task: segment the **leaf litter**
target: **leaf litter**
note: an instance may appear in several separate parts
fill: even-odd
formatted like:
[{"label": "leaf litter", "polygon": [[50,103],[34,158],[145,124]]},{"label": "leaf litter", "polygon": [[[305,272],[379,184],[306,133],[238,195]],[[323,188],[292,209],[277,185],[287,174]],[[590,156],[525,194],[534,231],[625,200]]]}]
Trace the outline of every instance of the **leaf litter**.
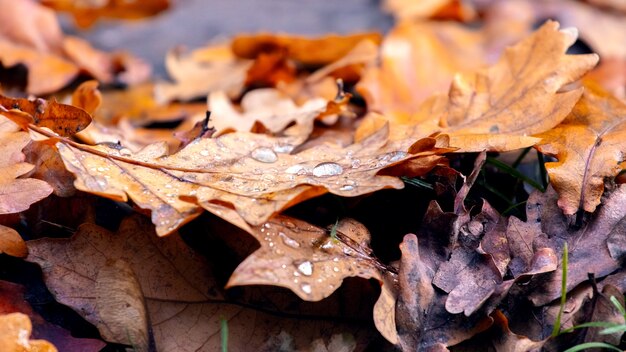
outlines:
[{"label": "leaf litter", "polygon": [[[568,50],[580,35],[603,59],[599,70],[624,58],[619,49],[597,40],[597,29],[588,24],[592,13],[618,18],[624,14],[568,1],[523,3],[437,1],[415,8],[396,0],[384,4],[400,20],[385,37],[373,32],[309,37],[269,33],[245,34],[186,53],[173,49],[165,60],[172,81],[136,85],[150,75],[144,63],[130,55],[101,53],[81,38],[63,35],[51,10],[25,0],[0,6],[15,11],[30,6],[28,22],[0,27],[1,81],[14,84],[15,65],[23,64],[28,75],[21,94],[1,96],[3,174],[0,252],[40,264],[45,283],[57,301],[70,307],[98,330],[96,338],[142,350],[212,351],[223,342],[219,331],[227,321],[230,347],[234,350],[379,350],[560,350],[584,343],[605,343],[623,347],[619,334],[603,334],[591,328],[573,329],[576,325],[593,321],[624,322],[613,301],[623,302],[624,192],[623,108],[619,88],[596,70],[597,54],[572,55]],[[134,212],[151,215],[151,222],[139,214],[122,216],[120,228],[103,229],[98,209],[68,238],[31,239],[28,229],[39,216],[23,215],[32,204],[47,197],[75,198],[78,190],[132,205]],[[518,151],[532,146],[545,156],[550,186],[528,196],[519,178],[510,188],[486,185],[486,153]],[[401,234],[367,230],[366,204],[383,199],[375,221],[386,222],[384,212],[407,206],[389,203],[383,195],[408,194],[405,183],[418,186],[417,210]],[[99,17],[139,18],[167,10],[169,2],[150,2],[136,8],[113,2],[87,9],[68,2],[45,1],[46,6],[72,13],[80,26],[88,26]],[[533,32],[532,25],[546,14],[558,12],[557,20],[580,27],[561,29],[558,22],[548,21]],[[79,85],[71,100],[63,89],[81,73],[96,79]],[[2,316],[6,323],[28,332],[29,321],[23,315]],[[569,258],[565,286],[562,290],[562,251],[567,242]],[[220,248],[202,252],[194,250],[204,237]],[[459,21],[480,20],[482,26],[437,21],[443,18]],[[559,311],[563,311],[559,336],[551,336]],[[511,169],[527,167],[523,152]],[[58,94],[46,100],[25,94]],[[15,343],[13,335],[2,336],[1,343]],[[204,220],[214,225],[198,230]],[[525,203],[526,214],[515,211]],[[565,308],[558,302],[566,294]]]}]

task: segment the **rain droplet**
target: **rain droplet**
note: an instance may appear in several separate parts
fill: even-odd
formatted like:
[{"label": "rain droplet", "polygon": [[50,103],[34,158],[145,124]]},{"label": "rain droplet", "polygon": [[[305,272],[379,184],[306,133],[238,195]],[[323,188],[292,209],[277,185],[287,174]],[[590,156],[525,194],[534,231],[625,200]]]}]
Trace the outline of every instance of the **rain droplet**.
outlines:
[{"label": "rain droplet", "polygon": [[333,245],[332,240],[327,240],[327,241],[323,243],[320,247],[323,249],[329,249],[333,247]]},{"label": "rain droplet", "polygon": [[210,154],[208,150],[201,150],[200,153],[202,156],[209,156],[209,154]]},{"label": "rain droplet", "polygon": [[297,241],[291,238],[284,233],[283,232],[279,232],[278,234],[281,238],[284,244],[292,248],[298,248],[300,247],[300,243]]},{"label": "rain droplet", "polygon": [[306,293],[307,294],[311,294],[312,291],[311,286],[310,284],[303,283],[301,286],[302,291]]},{"label": "rain droplet", "polygon": [[337,267],[333,267],[333,271],[335,272],[339,272],[339,268]]},{"label": "rain droplet", "polygon": [[101,172],[105,171],[105,168],[103,167],[97,167],[97,171]]},{"label": "rain droplet", "polygon": [[342,185],[344,186],[340,187],[340,191],[350,191],[354,190],[354,186],[352,185]]},{"label": "rain droplet", "polygon": [[264,227],[269,229],[271,226],[269,223],[266,223],[263,225]]},{"label": "rain droplet", "polygon": [[278,160],[277,156],[272,149],[264,147],[260,147],[253,150],[250,155],[254,160],[265,163],[272,163]]},{"label": "rain droplet", "polygon": [[290,167],[285,170],[285,173],[295,175],[295,174],[300,175],[304,175],[308,173],[308,172],[305,166],[297,164]]},{"label": "rain droplet", "polygon": [[290,229],[292,229],[296,227],[296,225],[292,222],[288,220],[284,220],[283,222],[282,220],[282,224],[286,227]]},{"label": "rain droplet", "polygon": [[336,163],[332,162],[325,162],[317,165],[313,170],[313,175],[317,177],[323,177],[336,176],[342,174],[344,170],[342,166]]},{"label": "rain droplet", "polygon": [[313,273],[313,264],[309,261],[305,261],[298,263],[294,262],[298,270],[299,271],[303,274],[307,276],[311,276]]},{"label": "rain droplet", "polygon": [[276,145],[278,146],[274,146],[273,150],[278,153],[289,153],[293,151],[294,147],[293,145]]},{"label": "rain droplet", "polygon": [[361,166],[361,161],[358,159],[354,159],[353,161],[352,159],[351,166],[353,168],[357,168]]}]

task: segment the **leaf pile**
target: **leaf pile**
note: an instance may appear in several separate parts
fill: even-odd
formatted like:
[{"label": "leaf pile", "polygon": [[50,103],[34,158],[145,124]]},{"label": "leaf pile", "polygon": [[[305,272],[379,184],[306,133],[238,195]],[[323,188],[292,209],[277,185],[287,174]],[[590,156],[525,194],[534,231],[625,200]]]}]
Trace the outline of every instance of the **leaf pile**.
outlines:
[{"label": "leaf pile", "polygon": [[[0,349],[10,351],[91,349],[129,347],[141,351],[208,351],[227,346],[232,350],[500,350],[504,351],[559,350],[584,342],[621,343],[621,336],[573,327],[591,321],[625,322],[613,302],[623,302],[626,223],[626,104],[615,82],[606,79],[607,62],[626,62],[626,53],[601,40],[588,18],[595,13],[624,20],[623,10],[564,0],[534,2],[386,1],[383,7],[398,19],[387,35],[371,32],[311,37],[269,33],[245,34],[187,52],[175,48],[164,58],[171,81],[150,80],[146,64],[126,54],[105,54],[79,38],[63,35],[52,9],[71,13],[82,28],[102,17],[133,19],[159,14],[171,5],[168,1],[127,2],[23,1],[0,3],[4,11],[0,16],[0,82],[12,89],[0,97],[0,263],[40,267],[54,303],[71,308],[84,330],[79,338],[39,317],[23,300],[32,289],[0,280],[0,325]],[[597,54],[572,54],[579,34]],[[580,28],[565,28],[551,19],[533,31],[533,24],[549,15]],[[25,67],[28,82],[16,85],[16,64]],[[19,23],[12,15],[26,10],[28,15]],[[0,271],[3,280],[19,269]],[[62,89],[78,79],[82,82],[74,89]],[[529,148],[536,148],[537,160],[529,157]]]}]

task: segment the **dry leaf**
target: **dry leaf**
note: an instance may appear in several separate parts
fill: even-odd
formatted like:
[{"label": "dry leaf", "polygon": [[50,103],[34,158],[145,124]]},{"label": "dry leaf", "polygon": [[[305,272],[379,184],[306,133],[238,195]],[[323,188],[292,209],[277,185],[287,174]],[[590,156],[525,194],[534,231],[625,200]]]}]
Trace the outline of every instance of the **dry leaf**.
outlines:
[{"label": "dry leaf", "polygon": [[465,21],[471,20],[476,15],[474,10],[471,6],[470,2],[462,0],[423,0],[418,2],[409,0],[386,0],[383,4],[384,10],[394,15],[399,21],[416,20],[427,18],[459,19]]},{"label": "dry leaf", "polygon": [[567,216],[574,214],[579,210],[593,212],[600,203],[605,181],[618,175],[621,170],[620,163],[626,159],[626,104],[598,88],[588,84],[583,96],[565,120],[553,129],[539,135],[543,140],[535,147],[543,153],[557,158],[558,162],[549,162],[545,165],[550,177],[551,183],[559,195],[559,206]]},{"label": "dry leaf", "polygon": [[[42,339],[50,342],[62,352],[96,352],[101,350],[105,345],[104,341],[93,339],[72,337],[70,332],[44,320],[41,316],[34,311],[25,299],[26,290],[23,286],[13,283],[0,280],[0,316],[6,314],[19,312],[28,316],[32,322],[32,337],[38,339]],[[11,351],[3,348],[2,351]],[[25,350],[19,350],[21,352]]]},{"label": "dry leaf", "polygon": [[363,40],[369,40],[379,44],[381,40],[381,34],[374,32],[366,32],[347,35],[330,35],[314,38],[275,34],[262,33],[251,35],[239,35],[234,38],[231,45],[232,50],[235,55],[242,58],[253,59],[262,53],[285,50],[288,57],[305,65],[326,65],[341,59]]},{"label": "dry leaf", "polygon": [[101,334],[105,340],[132,346],[135,351],[149,351],[149,321],[141,287],[135,274],[129,264],[122,259],[108,261],[99,271],[96,278],[96,304],[97,314],[100,318],[102,323],[98,326]]},{"label": "dry leaf", "polygon": [[203,97],[212,92],[223,91],[230,97],[237,97],[241,92],[244,86],[246,74],[253,62],[246,60],[237,59],[227,44],[217,44],[198,49],[186,55],[180,49],[170,51],[165,58],[165,64],[169,75],[176,82],[172,83],[161,82],[155,86],[155,99],[162,103],[177,100],[187,101],[196,98]]},{"label": "dry leaf", "polygon": [[5,253],[12,256],[17,257],[24,257],[28,254],[26,244],[17,231],[4,225],[0,225],[0,253]]},{"label": "dry leaf", "polygon": [[278,216],[249,231],[261,244],[261,248],[245,259],[236,269],[227,283],[227,287],[243,285],[269,285],[287,287],[304,300],[318,301],[329,296],[340,286],[344,278],[353,276],[378,279],[383,288],[375,310],[374,320],[378,329],[387,340],[395,344],[399,341],[396,334],[394,309],[395,301],[394,289],[388,286],[393,284],[384,279],[385,267],[372,256],[372,251],[369,246],[370,234],[363,225],[351,219],[342,219],[336,226],[337,239],[331,237],[329,232],[293,218]]},{"label": "dry leaf", "polygon": [[21,151],[30,141],[28,133],[24,132],[19,132],[19,128],[13,123],[0,115],[0,214],[18,213],[29,208],[31,204],[36,202],[48,196],[53,190],[46,182],[31,178],[17,178],[27,173],[34,167],[30,164],[23,162],[25,158]]},{"label": "dry leaf", "polygon": [[[280,317],[241,307],[224,300],[221,288],[211,274],[211,268],[206,260],[197,253],[189,249],[178,235],[161,238],[155,237],[153,226],[144,217],[137,216],[125,219],[117,233],[113,234],[93,224],[83,224],[71,239],[44,239],[29,242],[30,255],[28,259],[41,264],[46,283],[57,300],[72,307],[89,321],[101,328],[101,317],[96,302],[99,292],[95,283],[100,272],[106,269],[107,262],[123,259],[135,273],[144,296],[158,351],[211,351],[220,344],[220,319],[227,319],[230,336],[229,348],[233,350],[262,350],[264,345],[273,345],[273,340],[283,331],[291,337],[293,349],[302,346],[307,346],[314,340],[322,336],[324,330],[339,333],[350,331],[361,346],[372,338],[372,330],[360,327],[332,322],[336,317],[312,321]],[[283,300],[280,305],[289,304]],[[275,307],[265,310],[275,311]]]},{"label": "dry leaf", "polygon": [[20,313],[12,313],[5,315],[0,315],[0,350],[8,352],[56,352],[58,351],[50,342],[43,340],[29,340],[32,328],[32,324],[27,315]]},{"label": "dry leaf", "polygon": [[74,18],[77,25],[82,28],[88,28],[101,17],[108,18],[135,19],[156,15],[168,9],[170,5],[170,0],[121,1],[115,0],[96,1],[92,0],[87,1],[75,0],[43,0],[41,3],[58,11],[69,12]]}]

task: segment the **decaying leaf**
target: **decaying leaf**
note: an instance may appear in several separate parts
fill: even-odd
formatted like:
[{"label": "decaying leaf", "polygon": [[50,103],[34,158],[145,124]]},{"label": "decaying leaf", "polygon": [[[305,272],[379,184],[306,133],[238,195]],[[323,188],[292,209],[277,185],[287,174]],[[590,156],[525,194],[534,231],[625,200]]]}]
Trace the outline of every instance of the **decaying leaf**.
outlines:
[{"label": "decaying leaf", "polygon": [[[26,290],[23,286],[9,282],[0,280],[0,316],[5,316],[12,313],[22,313],[29,318],[32,323],[32,337],[36,339],[42,339],[50,342],[62,352],[96,352],[101,350],[105,345],[103,341],[95,339],[81,338],[72,337],[70,332],[43,319],[40,315],[35,312],[24,298],[26,294]],[[0,347],[3,352],[14,350],[8,349],[0,341]],[[2,327],[0,327],[0,335],[2,335]],[[29,350],[16,350],[22,352]],[[35,351],[42,352],[40,349]]]},{"label": "decaying leaf", "polygon": [[539,135],[543,140],[535,147],[543,153],[556,157],[559,161],[545,163],[552,185],[559,194],[559,207],[569,216],[580,210],[592,213],[600,203],[605,180],[616,176],[621,170],[620,163],[626,159],[626,104],[598,88],[588,84],[583,96],[565,120],[553,129]]},{"label": "decaying leaf", "polygon": [[350,331],[361,346],[373,337],[371,330],[334,322],[332,318],[312,321],[280,317],[225,302],[223,292],[211,274],[211,268],[205,258],[190,249],[177,234],[162,239],[154,235],[154,227],[147,220],[139,215],[125,219],[115,234],[93,224],[83,224],[71,239],[43,239],[28,242],[30,253],[28,259],[41,264],[46,283],[57,300],[72,307],[89,321],[102,329],[102,317],[97,301],[103,287],[95,282],[109,263],[124,259],[135,274],[143,293],[155,340],[157,350],[198,351],[211,351],[220,344],[220,319],[227,319],[230,334],[238,337],[229,339],[229,348],[236,350],[262,350],[265,345],[273,346],[281,331],[290,336],[292,349],[310,345],[312,341],[322,336],[322,331],[341,333]]},{"label": "decaying leaf", "polygon": [[0,116],[0,214],[18,213],[29,208],[31,204],[36,202],[48,196],[53,190],[46,182],[31,178],[17,178],[33,169],[32,165],[24,162],[24,156],[21,151],[30,141],[28,133],[24,132],[19,132],[19,128],[13,123],[3,116]]},{"label": "decaying leaf", "polygon": [[[242,262],[233,273],[226,287],[242,285],[271,285],[289,288],[301,298],[310,301],[317,301],[327,297],[337,289],[345,277],[358,276],[366,279],[374,278],[380,281],[382,287],[392,283],[383,279],[385,267],[375,259],[369,246],[370,234],[363,225],[351,219],[344,219],[338,223],[335,230],[339,239],[331,237],[329,232],[293,218],[278,216],[250,231],[261,244],[260,248]],[[395,316],[393,308],[393,288],[383,287],[374,319],[376,324],[383,336],[393,343],[398,341],[395,329]]]},{"label": "decaying leaf", "polygon": [[474,10],[467,1],[459,0],[425,0],[417,2],[408,0],[386,0],[384,3],[384,9],[394,15],[400,21],[425,19],[426,18],[436,18],[470,20],[476,15]]},{"label": "decaying leaf", "polygon": [[12,256],[19,257],[25,257],[27,254],[27,248],[25,243],[17,231],[9,227],[3,226],[5,225],[0,225],[0,254],[5,253]]},{"label": "decaying leaf", "polygon": [[[528,201],[528,207],[537,209],[537,217],[528,218],[541,223],[539,231],[545,234],[537,236],[533,242],[533,248],[552,248],[555,253],[561,253],[564,241],[569,242],[569,260],[567,282],[567,290],[569,291],[588,278],[587,273],[593,273],[596,278],[601,278],[620,268],[626,246],[623,240],[626,229],[626,222],[622,220],[626,215],[626,209],[624,205],[626,194],[626,189],[625,185],[620,185],[610,192],[603,202],[603,206],[594,214],[589,223],[578,229],[570,228],[568,219],[560,213],[557,204],[558,195],[551,187],[545,194],[533,193]],[[562,268],[560,268],[544,277],[536,278],[537,287],[529,295],[530,300],[537,306],[543,305],[561,296],[561,284]]]},{"label": "decaying leaf", "polygon": [[13,352],[56,352],[58,351],[50,342],[43,340],[29,340],[32,328],[31,322],[27,315],[20,313],[13,313],[5,315],[0,315],[0,347],[2,351]]},{"label": "decaying leaf", "polygon": [[233,53],[239,57],[250,59],[256,58],[260,54],[266,52],[285,50],[289,58],[306,65],[326,65],[334,62],[340,59],[350,52],[357,44],[364,40],[368,40],[378,43],[382,40],[379,33],[373,32],[367,32],[342,36],[338,35],[328,35],[316,38],[312,38],[284,35],[278,35],[263,33],[252,35],[239,35],[234,38],[231,46]]},{"label": "decaying leaf", "polygon": [[62,11],[71,13],[79,27],[85,28],[89,27],[101,17],[110,18],[136,19],[155,15],[169,8],[170,4],[170,0],[119,1],[115,0],[95,1],[67,0],[45,0],[41,3],[58,11]]}]

